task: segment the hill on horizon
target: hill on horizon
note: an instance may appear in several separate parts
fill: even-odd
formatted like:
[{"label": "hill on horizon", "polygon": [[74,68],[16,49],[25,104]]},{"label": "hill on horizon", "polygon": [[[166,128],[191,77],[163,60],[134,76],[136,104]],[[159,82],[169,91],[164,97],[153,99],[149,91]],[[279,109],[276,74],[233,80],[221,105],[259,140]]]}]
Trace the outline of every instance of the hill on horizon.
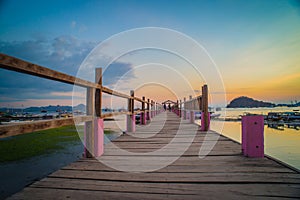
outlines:
[{"label": "hill on horizon", "polygon": [[269,102],[259,101],[252,98],[246,97],[247,96],[242,96],[237,98],[236,98],[231,101],[227,106],[227,108],[247,108],[264,107],[275,107],[276,105],[276,104]]}]

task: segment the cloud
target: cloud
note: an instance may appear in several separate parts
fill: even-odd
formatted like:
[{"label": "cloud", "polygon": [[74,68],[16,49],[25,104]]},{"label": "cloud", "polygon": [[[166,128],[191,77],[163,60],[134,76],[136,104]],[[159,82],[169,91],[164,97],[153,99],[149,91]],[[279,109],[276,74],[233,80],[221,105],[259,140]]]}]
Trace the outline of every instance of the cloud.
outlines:
[{"label": "cloud", "polygon": [[103,83],[104,85],[108,85],[110,86],[114,84],[119,80],[126,74],[127,77],[133,78],[135,77],[132,71],[132,65],[129,63],[118,62],[114,62],[107,67],[103,73]]},{"label": "cloud", "polygon": [[[69,74],[74,75],[76,74],[78,68],[83,60],[96,44],[96,43],[82,41],[70,36],[62,36],[52,39],[52,40],[40,37],[34,40],[8,42],[0,41],[0,51],[3,53],[43,66]],[[6,70],[0,69],[0,91],[1,97],[6,97],[7,101],[20,101],[28,99],[65,99],[68,97],[60,96],[51,96],[50,94],[55,91],[60,92],[67,92],[72,90],[72,86],[65,84],[28,75],[26,75]],[[3,98],[0,101],[3,102]]]},{"label": "cloud", "polygon": [[[44,37],[39,37],[33,40],[25,41],[18,41],[8,42],[0,41],[0,51],[3,53],[49,68],[75,76],[82,62],[90,52],[97,44],[96,42],[83,41],[71,36],[61,36],[53,39],[48,39]],[[0,68],[0,102],[2,105],[6,102],[21,102],[30,99],[39,99],[44,100],[45,103],[47,99],[58,100],[71,99],[72,96],[69,95],[73,88],[73,86],[32,76],[6,70]],[[130,77],[134,77],[131,71],[131,64],[129,63],[115,62],[106,68],[103,75],[103,83],[107,86],[111,86],[124,74],[129,72],[131,73]]]},{"label": "cloud", "polygon": [[67,73],[75,75],[79,66],[83,60],[88,54],[97,44],[96,42],[92,42],[80,40],[74,37],[65,35],[67,36],[60,36],[53,39],[47,39],[40,37],[34,40],[8,42],[0,41],[0,51],[6,54],[17,57],[21,59],[27,60],[34,63]]},{"label": "cloud", "polygon": [[77,23],[75,22],[77,21],[72,21],[70,25],[72,27],[70,28],[75,28]]}]

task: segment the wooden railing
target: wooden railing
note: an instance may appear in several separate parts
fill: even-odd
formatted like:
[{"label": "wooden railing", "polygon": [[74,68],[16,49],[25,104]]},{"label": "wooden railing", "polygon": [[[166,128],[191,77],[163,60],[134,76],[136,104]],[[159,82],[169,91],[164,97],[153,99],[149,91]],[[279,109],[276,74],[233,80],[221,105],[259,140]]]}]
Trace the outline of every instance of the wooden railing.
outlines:
[{"label": "wooden railing", "polygon": [[[137,113],[143,113],[142,116],[144,118],[156,108],[157,103],[149,99],[146,102],[145,97],[139,98],[134,96],[134,92],[130,95],[124,94],[106,87],[102,86],[102,68],[96,68],[95,75],[95,83],[85,80],[66,74],[44,67],[32,63],[7,55],[0,53],[0,68],[18,72],[64,83],[83,87],[87,89],[86,96],[86,116],[79,116],[71,118],[36,121],[28,123],[21,123],[10,125],[0,125],[0,138],[12,136],[26,133],[69,125],[82,122],[86,122],[86,132],[88,137],[93,135],[94,118],[101,118],[101,119],[117,115],[133,115]],[[127,99],[129,103],[127,112],[116,112],[103,114],[101,111],[102,99],[102,93],[103,93]],[[134,101],[142,102],[142,110],[138,111],[134,111]],[[93,140],[93,138],[86,138],[89,140]]]},{"label": "wooden railing", "polygon": [[208,110],[208,89],[207,85],[203,85],[202,88],[202,95],[192,98],[192,96],[190,96],[188,101],[184,96],[183,102],[182,100],[177,100],[177,101],[174,106],[173,110],[178,116],[183,118],[184,119],[189,119],[191,123],[194,123],[195,119],[195,112],[200,111],[201,111],[201,130],[205,131],[209,130],[210,118]]}]

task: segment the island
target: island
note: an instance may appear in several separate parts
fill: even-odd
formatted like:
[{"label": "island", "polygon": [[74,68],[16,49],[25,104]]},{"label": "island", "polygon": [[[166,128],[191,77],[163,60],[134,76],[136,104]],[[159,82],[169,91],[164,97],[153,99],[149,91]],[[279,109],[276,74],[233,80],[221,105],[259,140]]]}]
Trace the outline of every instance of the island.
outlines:
[{"label": "island", "polygon": [[277,105],[269,102],[266,102],[255,100],[251,98],[244,96],[233,99],[227,106],[227,108],[248,108],[265,107],[274,107]]}]

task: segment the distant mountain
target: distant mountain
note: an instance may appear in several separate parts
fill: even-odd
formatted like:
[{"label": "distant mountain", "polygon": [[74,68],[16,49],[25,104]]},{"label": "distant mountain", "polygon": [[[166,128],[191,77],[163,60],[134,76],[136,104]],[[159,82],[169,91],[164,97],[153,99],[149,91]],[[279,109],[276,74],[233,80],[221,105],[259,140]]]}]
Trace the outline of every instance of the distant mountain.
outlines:
[{"label": "distant mountain", "polygon": [[248,97],[243,96],[233,99],[227,106],[227,108],[247,108],[264,107],[275,107],[276,105],[272,103],[268,102],[259,101]]},{"label": "distant mountain", "polygon": [[80,104],[78,105],[73,107],[73,109],[72,108],[72,106],[59,106],[61,105],[53,106],[53,105],[38,107],[30,107],[22,109],[20,108],[0,108],[0,112],[18,113],[22,113],[20,112],[27,113],[25,112],[33,113],[37,113],[42,111],[53,112],[71,112],[74,108],[74,111],[76,110],[77,111],[85,112],[86,107],[84,104]]},{"label": "distant mountain", "polygon": [[56,105],[58,106],[48,105],[50,106],[36,107],[32,107],[26,108],[22,111],[25,112],[39,112],[43,110],[44,111],[50,112],[54,112],[59,111],[57,112],[65,111],[69,112],[72,111],[72,106],[64,106]]},{"label": "distant mountain", "polygon": [[80,104],[78,105],[73,107],[74,112],[75,111],[79,111],[84,112],[86,111],[86,106],[84,104]]}]

